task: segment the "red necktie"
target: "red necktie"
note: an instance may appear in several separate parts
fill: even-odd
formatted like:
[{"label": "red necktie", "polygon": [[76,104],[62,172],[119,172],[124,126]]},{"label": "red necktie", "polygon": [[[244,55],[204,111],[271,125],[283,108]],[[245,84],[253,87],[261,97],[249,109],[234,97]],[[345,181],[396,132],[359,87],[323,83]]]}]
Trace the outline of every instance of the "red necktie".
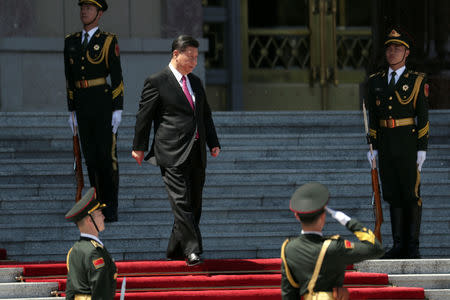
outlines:
[{"label": "red necktie", "polygon": [[185,95],[189,102],[192,109],[195,110],[194,105],[193,99],[192,98],[190,94],[187,85],[186,78],[183,74],[182,79],[182,88]]},{"label": "red necktie", "polygon": [[[194,103],[192,97],[190,94],[187,85],[186,78],[183,74],[182,79],[182,88],[185,95],[188,100],[191,107],[195,112]],[[196,131],[196,137],[194,138],[198,139],[199,137],[198,131]]]}]

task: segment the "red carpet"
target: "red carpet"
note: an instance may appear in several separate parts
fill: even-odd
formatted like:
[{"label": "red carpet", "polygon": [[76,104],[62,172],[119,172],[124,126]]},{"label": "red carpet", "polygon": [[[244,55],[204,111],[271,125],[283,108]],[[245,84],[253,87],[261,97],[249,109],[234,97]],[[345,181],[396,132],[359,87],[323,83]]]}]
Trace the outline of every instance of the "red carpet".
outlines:
[{"label": "red carpet", "polygon": [[[281,279],[280,268],[280,259],[226,259],[222,260],[206,260],[204,264],[193,267],[187,267],[183,261],[144,261],[116,262],[119,275],[117,287],[119,293],[124,275],[127,277],[126,294],[126,300],[141,299],[281,299],[280,283]],[[350,299],[424,299],[424,288],[406,288],[389,286],[388,275],[379,273],[365,273],[348,271],[345,275],[344,285],[350,289]],[[17,266],[23,268],[23,281],[33,282],[38,281],[53,281],[59,283],[59,295],[64,295],[67,273],[65,263],[27,263],[25,264],[14,264],[3,265],[8,267]],[[118,293],[115,299],[119,299]]]}]

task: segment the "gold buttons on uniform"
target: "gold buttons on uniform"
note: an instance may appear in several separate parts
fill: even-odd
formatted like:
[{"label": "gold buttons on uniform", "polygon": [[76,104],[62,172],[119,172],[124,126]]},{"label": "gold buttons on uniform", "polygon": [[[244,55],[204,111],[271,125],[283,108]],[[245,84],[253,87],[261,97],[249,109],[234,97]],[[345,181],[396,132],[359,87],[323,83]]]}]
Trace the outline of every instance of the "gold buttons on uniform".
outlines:
[{"label": "gold buttons on uniform", "polygon": [[389,116],[389,119],[392,119],[392,116]]},{"label": "gold buttons on uniform", "polygon": [[80,58],[84,61],[85,58],[84,57]]},{"label": "gold buttons on uniform", "polygon": [[81,66],[81,70],[84,70],[86,68],[83,66]]},{"label": "gold buttons on uniform", "polygon": [[82,76],[82,80],[86,79],[85,78],[85,76]]},{"label": "gold buttons on uniform", "polygon": [[391,110],[392,108],[391,104],[390,106],[389,104],[388,109]]},{"label": "gold buttons on uniform", "polygon": [[108,89],[105,89],[105,93],[109,92],[108,91]]},{"label": "gold buttons on uniform", "polygon": [[412,132],[415,132],[415,129],[413,127]]},{"label": "gold buttons on uniform", "polygon": [[389,100],[392,100],[393,99],[391,95],[389,98]]}]

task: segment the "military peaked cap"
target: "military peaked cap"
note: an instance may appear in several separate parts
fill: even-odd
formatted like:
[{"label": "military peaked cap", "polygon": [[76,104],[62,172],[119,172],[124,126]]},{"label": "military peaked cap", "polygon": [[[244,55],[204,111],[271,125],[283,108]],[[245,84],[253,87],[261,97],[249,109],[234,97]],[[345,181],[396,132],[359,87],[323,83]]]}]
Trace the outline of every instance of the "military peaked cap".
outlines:
[{"label": "military peaked cap", "polygon": [[65,216],[66,220],[77,223],[79,221],[89,214],[90,214],[96,210],[106,207],[106,205],[101,203],[97,200],[95,188],[90,188],[80,200],[67,212]]},{"label": "military peaked cap", "polygon": [[300,217],[313,217],[323,212],[324,208],[327,204],[329,199],[329,193],[327,188],[323,185],[319,183],[315,182],[311,182],[303,185],[295,191],[290,200],[290,210],[300,215]]},{"label": "military peaked cap", "polygon": [[78,5],[87,4],[92,4],[98,7],[103,11],[106,11],[108,8],[108,6],[105,0],[79,0]]},{"label": "military peaked cap", "polygon": [[406,32],[405,32],[398,28],[393,28],[387,35],[384,45],[388,45],[392,43],[404,45],[406,48],[410,49],[411,42],[409,37]]}]

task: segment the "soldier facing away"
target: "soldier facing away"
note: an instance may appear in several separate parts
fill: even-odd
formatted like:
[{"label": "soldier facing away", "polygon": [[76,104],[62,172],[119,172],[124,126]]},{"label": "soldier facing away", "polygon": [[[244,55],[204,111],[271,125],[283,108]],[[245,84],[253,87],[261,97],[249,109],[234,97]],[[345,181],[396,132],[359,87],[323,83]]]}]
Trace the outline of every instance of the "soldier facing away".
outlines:
[{"label": "soldier facing away", "polygon": [[[106,222],[113,222],[118,220],[117,210],[118,204],[118,189],[119,179],[117,155],[117,130],[120,123],[123,106],[123,94],[124,88],[119,53],[119,48],[116,36],[99,30],[98,24],[101,17],[108,7],[105,0],[79,0],[80,16],[83,26],[83,31],[70,34],[65,38],[64,57],[68,107],[70,114],[69,122],[73,132],[74,126],[78,126],[82,149],[88,172],[90,185],[97,188],[99,202],[107,204],[105,211]],[[111,84],[108,84],[106,78],[110,76]]]},{"label": "soldier facing away", "polygon": [[[339,211],[335,211],[327,207],[329,196],[328,189],[320,183],[312,182],[303,185],[294,193],[290,201],[290,208],[302,225],[302,231],[300,236],[286,240],[281,249],[282,267],[282,278],[281,287],[283,300],[292,299],[298,299],[302,296],[304,300],[323,299],[347,300],[349,296],[348,290],[342,288],[346,266],[363,260],[377,258],[384,254],[384,250],[372,231],[363,226],[360,222]],[[324,237],[322,231],[325,224],[326,216],[325,211],[354,234],[360,242],[351,242],[338,236]]]}]

